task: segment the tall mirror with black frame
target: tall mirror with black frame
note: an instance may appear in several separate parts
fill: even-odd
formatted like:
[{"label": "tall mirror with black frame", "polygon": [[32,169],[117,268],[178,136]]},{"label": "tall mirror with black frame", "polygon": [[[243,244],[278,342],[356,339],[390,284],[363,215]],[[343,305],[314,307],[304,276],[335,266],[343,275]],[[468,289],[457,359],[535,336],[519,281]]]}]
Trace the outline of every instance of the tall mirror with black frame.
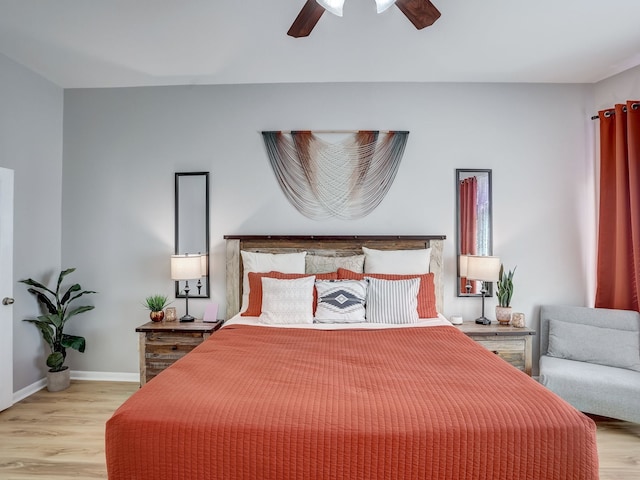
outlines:
[{"label": "tall mirror with black frame", "polygon": [[[465,261],[467,255],[473,255],[488,256],[492,255],[492,173],[490,169],[456,169],[456,195],[457,243],[457,260],[458,264],[456,286],[457,296],[481,296],[482,282],[469,280],[465,277]],[[486,295],[492,295],[492,285],[488,282]]]},{"label": "tall mirror with black frame", "polygon": [[[210,298],[209,273],[209,172],[177,172],[175,176],[175,255],[201,255],[201,277],[191,280],[187,280],[189,284],[189,298]],[[185,298],[185,280],[175,281],[175,292],[176,298]]]}]

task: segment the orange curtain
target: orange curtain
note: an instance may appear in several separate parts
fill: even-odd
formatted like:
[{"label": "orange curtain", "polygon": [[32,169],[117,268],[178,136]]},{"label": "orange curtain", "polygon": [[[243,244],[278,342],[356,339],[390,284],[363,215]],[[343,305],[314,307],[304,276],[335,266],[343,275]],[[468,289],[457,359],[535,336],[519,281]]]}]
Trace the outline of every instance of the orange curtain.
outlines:
[{"label": "orange curtain", "polygon": [[628,101],[626,105],[616,105],[615,108],[599,112],[600,126],[600,195],[597,272],[596,307],[639,311],[640,277],[640,101]]},{"label": "orange curtain", "polygon": [[[478,186],[476,177],[470,177],[461,181],[459,190],[460,214],[460,229],[461,255],[477,255],[477,206]],[[465,291],[467,279],[462,277],[460,287],[462,292]],[[476,282],[471,282],[472,288],[469,293],[477,293]]]}]

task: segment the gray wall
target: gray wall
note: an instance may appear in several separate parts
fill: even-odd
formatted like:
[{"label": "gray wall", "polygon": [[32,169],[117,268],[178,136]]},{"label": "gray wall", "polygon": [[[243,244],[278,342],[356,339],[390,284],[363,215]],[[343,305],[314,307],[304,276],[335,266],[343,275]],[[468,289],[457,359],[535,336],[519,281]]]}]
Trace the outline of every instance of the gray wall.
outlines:
[{"label": "gray wall", "polygon": [[640,66],[628,70],[619,74],[602,81],[595,85],[594,90],[594,102],[595,106],[594,115],[596,111],[612,107],[615,103],[624,103],[628,100],[640,100]]},{"label": "gray wall", "polygon": [[[593,154],[591,142],[593,99],[591,86],[567,85],[481,84],[295,84],[287,85],[199,86],[80,90],[65,90],[62,264],[77,267],[84,287],[100,291],[95,300],[97,309],[75,325],[74,332],[87,336],[87,353],[69,355],[73,370],[105,372],[138,372],[136,326],[149,320],[141,304],[146,295],[158,292],[172,295],[168,258],[173,250],[173,172],[203,170],[211,172],[212,300],[224,306],[224,234],[446,234],[446,270],[445,315],[462,314],[469,320],[479,315],[480,300],[454,297],[455,254],[454,168],[493,168],[494,192],[494,252],[511,268],[516,265],[514,308],[525,313],[530,326],[537,327],[537,307],[543,303],[587,304],[590,297],[594,250]],[[270,169],[259,131],[293,129],[405,129],[411,132],[403,161],[393,186],[382,204],[368,217],[355,221],[314,221],[306,219],[287,203]],[[190,302],[191,312],[200,315],[206,306],[203,300]],[[488,299],[487,307],[491,313],[496,300]],[[173,303],[183,312],[183,299]]]},{"label": "gray wall", "polygon": [[0,54],[0,165],[14,170],[14,299],[14,392],[43,378],[46,370],[43,358],[44,346],[37,328],[21,320],[39,313],[37,303],[18,280],[30,277],[46,280],[59,272],[61,260],[61,217],[63,90],[4,56]]}]

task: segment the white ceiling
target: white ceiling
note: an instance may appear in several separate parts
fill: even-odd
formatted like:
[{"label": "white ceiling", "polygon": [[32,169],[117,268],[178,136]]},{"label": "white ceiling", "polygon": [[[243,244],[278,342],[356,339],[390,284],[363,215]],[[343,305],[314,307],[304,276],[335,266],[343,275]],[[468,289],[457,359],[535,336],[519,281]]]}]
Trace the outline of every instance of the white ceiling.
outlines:
[{"label": "white ceiling", "polygon": [[0,0],[0,52],[64,88],[159,85],[306,82],[518,82],[593,83],[640,64],[640,0],[432,0],[443,15],[434,25],[418,32],[396,6],[379,15],[375,13],[375,0],[346,0],[342,19],[325,12],[310,37],[294,39],[285,34],[306,0]]}]

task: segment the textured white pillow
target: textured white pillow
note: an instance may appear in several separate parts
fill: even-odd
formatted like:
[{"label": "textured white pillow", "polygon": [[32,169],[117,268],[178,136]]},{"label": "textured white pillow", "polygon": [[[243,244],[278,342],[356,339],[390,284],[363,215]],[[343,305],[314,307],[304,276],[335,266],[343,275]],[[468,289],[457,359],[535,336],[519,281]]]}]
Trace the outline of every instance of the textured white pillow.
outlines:
[{"label": "textured white pillow", "polygon": [[640,371],[640,338],[637,331],[628,331],[569,322],[552,319],[549,323],[549,339],[547,355],[554,357],[623,368],[632,370]]},{"label": "textured white pillow", "polygon": [[313,305],[315,276],[310,276],[297,279],[279,279],[263,277],[262,282],[263,297],[262,302],[262,312],[259,318],[262,323],[269,324],[313,324]]},{"label": "textured white pillow", "polygon": [[288,254],[281,254],[261,253],[245,251],[241,251],[243,266],[243,291],[241,313],[247,309],[248,305],[250,287],[248,277],[248,272],[263,273],[277,271],[283,273],[296,273],[305,274],[305,260],[306,252],[299,252]]},{"label": "textured white pillow", "polygon": [[397,324],[416,323],[419,317],[417,310],[417,297],[420,284],[420,278],[404,280],[386,280],[369,277],[364,277],[368,282],[366,309],[366,321],[373,323],[384,323]]},{"label": "textured white pillow", "polygon": [[401,274],[425,274],[429,272],[431,248],[412,250],[378,250],[362,247],[365,256],[364,273]]},{"label": "textured white pillow", "polygon": [[319,323],[352,323],[365,321],[365,307],[367,288],[367,282],[363,280],[320,280],[315,283],[318,299],[315,317],[315,321]]},{"label": "textured white pillow", "polygon": [[336,272],[340,267],[355,272],[362,273],[364,264],[364,255],[340,256],[331,256],[309,255],[309,254],[305,257],[306,267],[306,273],[312,274]]}]

